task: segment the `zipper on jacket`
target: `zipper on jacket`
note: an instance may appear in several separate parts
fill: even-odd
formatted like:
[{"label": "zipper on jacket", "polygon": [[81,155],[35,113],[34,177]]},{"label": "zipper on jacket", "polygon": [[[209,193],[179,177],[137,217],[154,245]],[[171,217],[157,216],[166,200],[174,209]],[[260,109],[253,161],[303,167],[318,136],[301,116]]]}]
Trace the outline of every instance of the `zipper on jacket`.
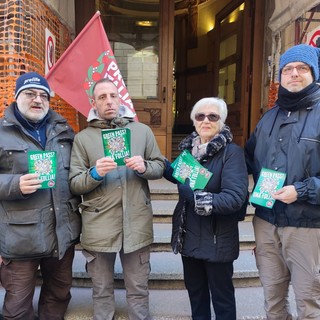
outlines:
[{"label": "zipper on jacket", "polygon": [[320,141],[316,139],[306,138],[301,137],[300,140],[303,140],[313,142],[320,143]]},{"label": "zipper on jacket", "polygon": [[37,138],[39,139],[37,139],[41,145],[42,145],[41,141],[42,143],[40,133],[38,129],[35,130],[37,134]]},{"label": "zipper on jacket", "polygon": [[216,228],[216,222],[214,218],[212,218],[211,223],[213,235],[213,241],[215,245],[217,243]]}]

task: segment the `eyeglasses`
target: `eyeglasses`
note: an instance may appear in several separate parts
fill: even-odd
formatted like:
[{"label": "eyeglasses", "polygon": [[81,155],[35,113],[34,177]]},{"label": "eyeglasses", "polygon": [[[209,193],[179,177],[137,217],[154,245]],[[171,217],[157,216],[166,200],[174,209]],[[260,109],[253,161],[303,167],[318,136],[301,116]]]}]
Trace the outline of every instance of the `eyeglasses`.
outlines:
[{"label": "eyeglasses", "polygon": [[282,69],[282,74],[285,75],[290,75],[293,71],[295,68],[299,74],[304,74],[310,71],[310,67],[307,65],[298,65],[296,66],[287,66]]},{"label": "eyeglasses", "polygon": [[220,115],[219,115],[215,113],[206,114],[202,113],[199,113],[195,114],[195,120],[200,121],[204,121],[206,117],[211,122],[218,122],[216,121],[220,120]]},{"label": "eyeglasses", "polygon": [[49,100],[49,98],[47,94],[43,93],[38,94],[34,92],[24,92],[26,91],[23,92],[27,98],[31,100],[35,100],[37,97],[41,97],[39,98],[44,102],[48,102]]}]

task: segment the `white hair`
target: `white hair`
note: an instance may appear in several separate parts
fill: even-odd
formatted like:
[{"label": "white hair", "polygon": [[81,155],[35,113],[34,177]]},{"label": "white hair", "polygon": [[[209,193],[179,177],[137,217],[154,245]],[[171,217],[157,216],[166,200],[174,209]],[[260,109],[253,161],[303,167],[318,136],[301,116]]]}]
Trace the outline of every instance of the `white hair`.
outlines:
[{"label": "white hair", "polygon": [[223,99],[215,97],[207,97],[199,100],[193,107],[191,112],[190,117],[193,122],[195,121],[195,114],[198,113],[199,109],[200,109],[205,106],[214,106],[218,108],[218,113],[220,116],[219,125],[220,123],[220,129],[224,126],[228,113],[227,105]]}]

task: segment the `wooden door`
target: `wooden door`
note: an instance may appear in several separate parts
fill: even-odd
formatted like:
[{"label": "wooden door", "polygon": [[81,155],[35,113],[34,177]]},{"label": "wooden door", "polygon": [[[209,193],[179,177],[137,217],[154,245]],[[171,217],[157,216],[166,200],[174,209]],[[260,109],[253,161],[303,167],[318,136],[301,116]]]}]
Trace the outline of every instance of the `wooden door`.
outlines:
[{"label": "wooden door", "polygon": [[111,5],[105,2],[103,9],[103,22],[120,70],[138,116],[139,121],[149,125],[152,129],[155,135],[162,153],[171,159],[172,113],[173,53],[174,2],[170,0],[138,0],[136,1],[127,1],[127,7],[124,0],[119,8],[116,1]]},{"label": "wooden door", "polygon": [[224,99],[228,106],[228,117],[226,123],[230,126],[234,136],[234,141],[243,146],[248,135],[249,108],[251,92],[251,72],[252,40],[251,36],[252,14],[251,1],[243,0],[236,0],[227,5],[216,17],[216,25],[214,31],[213,40],[217,49],[213,52],[214,78],[214,95],[218,96]]}]

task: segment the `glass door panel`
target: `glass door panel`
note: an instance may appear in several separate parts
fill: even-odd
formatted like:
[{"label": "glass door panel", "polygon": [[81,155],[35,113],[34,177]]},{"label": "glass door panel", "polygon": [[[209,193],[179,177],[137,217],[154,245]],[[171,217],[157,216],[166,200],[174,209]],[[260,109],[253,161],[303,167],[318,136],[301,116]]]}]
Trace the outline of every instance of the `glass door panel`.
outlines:
[{"label": "glass door panel", "polygon": [[145,5],[139,5],[139,0],[135,6],[129,3],[132,1],[118,1],[119,7],[110,4],[106,15],[104,18],[104,23],[108,36],[110,42],[129,93],[132,99],[140,99],[144,100],[151,99],[157,99],[159,94],[158,86],[159,82],[159,33],[160,35],[159,23],[160,9],[159,0],[155,1],[145,1]]},{"label": "glass door panel", "polygon": [[224,99],[228,106],[228,116],[227,123],[231,128],[233,132],[237,133],[241,128],[241,101],[242,71],[242,47],[244,20],[244,3],[240,2],[238,6],[228,14],[220,19],[219,26],[220,33],[219,46],[218,83],[218,96]]}]

